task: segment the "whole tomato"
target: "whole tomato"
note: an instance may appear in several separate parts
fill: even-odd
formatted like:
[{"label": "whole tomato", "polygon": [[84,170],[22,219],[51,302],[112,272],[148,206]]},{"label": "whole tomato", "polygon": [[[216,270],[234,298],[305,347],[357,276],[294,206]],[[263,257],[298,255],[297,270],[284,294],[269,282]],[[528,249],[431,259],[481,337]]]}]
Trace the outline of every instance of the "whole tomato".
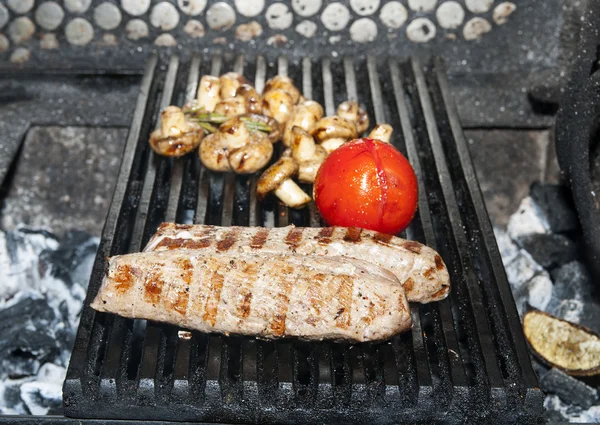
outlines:
[{"label": "whole tomato", "polygon": [[418,200],[418,187],[415,173],[407,159],[390,144],[375,140],[364,138],[349,142],[332,152],[321,166],[317,174],[314,185],[314,199],[323,219],[330,225],[350,227],[354,226],[394,235],[406,228],[415,214]]}]

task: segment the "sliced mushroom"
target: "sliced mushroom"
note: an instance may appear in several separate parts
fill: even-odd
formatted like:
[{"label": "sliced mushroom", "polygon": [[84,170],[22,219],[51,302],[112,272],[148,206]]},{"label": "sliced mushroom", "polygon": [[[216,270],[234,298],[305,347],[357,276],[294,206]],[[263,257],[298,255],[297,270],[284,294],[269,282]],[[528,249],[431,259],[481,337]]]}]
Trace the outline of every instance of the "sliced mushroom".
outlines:
[{"label": "sliced mushroom", "polygon": [[358,133],[362,134],[366,131],[369,126],[369,119],[368,115],[364,109],[360,107],[356,101],[352,101],[348,100],[340,104],[337,109],[337,115],[355,123]]},{"label": "sliced mushroom", "polygon": [[523,318],[523,325],[524,333],[535,354],[543,361],[553,367],[557,367],[570,375],[579,376],[588,376],[600,374],[600,336],[589,329],[557,318],[541,311],[533,310],[526,313]]},{"label": "sliced mushroom", "polygon": [[237,90],[236,97],[242,97],[245,101],[245,105],[247,113],[258,114],[262,114],[262,99],[261,97],[253,86],[249,84],[242,84]]},{"label": "sliced mushroom", "polygon": [[204,130],[198,125],[187,120],[182,109],[175,106],[168,106],[161,114],[161,127],[151,133],[149,141],[151,147],[156,153],[167,156],[178,157],[186,154],[197,148],[204,136]]},{"label": "sliced mushroom", "polygon": [[372,139],[376,139],[386,143],[390,143],[393,130],[392,126],[388,124],[377,124],[369,134],[368,138]]},{"label": "sliced mushroom", "polygon": [[356,126],[353,122],[338,116],[329,116],[321,119],[316,123],[312,131],[312,134],[318,142],[323,142],[328,139],[339,138],[346,140],[354,139],[358,137]]},{"label": "sliced mushroom", "polygon": [[217,132],[206,136],[202,141],[198,152],[201,161],[204,166],[212,171],[223,172],[231,171],[231,167],[228,158],[228,151],[227,144],[222,139],[221,134]]},{"label": "sliced mushroom", "polygon": [[197,105],[206,112],[213,112],[217,104],[221,99],[220,94],[221,86],[219,78],[205,74],[201,79],[197,93]]},{"label": "sliced mushroom", "polygon": [[317,172],[327,156],[327,152],[321,145],[317,145],[311,135],[307,132],[299,127],[295,127],[292,129],[293,137],[291,148],[292,157],[299,163],[299,168],[298,177],[300,181],[307,183],[313,183]]},{"label": "sliced mushroom", "polygon": [[234,117],[243,114],[247,112],[245,99],[242,97],[231,97],[220,101],[215,107],[214,112],[217,114],[223,115],[227,117]]},{"label": "sliced mushroom", "polygon": [[225,74],[221,75],[220,79],[220,95],[221,99],[228,99],[236,96],[237,91],[240,86],[248,83],[246,79],[241,74],[234,72],[230,72]]},{"label": "sliced mushroom", "polygon": [[267,165],[271,158],[273,153],[273,145],[262,132],[256,131],[250,133],[250,141],[240,148],[230,150],[228,158],[231,167],[237,174],[250,174],[258,171]]},{"label": "sliced mushroom", "polygon": [[288,206],[294,208],[299,208],[309,203],[311,199],[291,178],[298,172],[299,167],[296,161],[291,158],[285,157],[280,159],[265,171],[258,180],[256,192],[259,200],[263,200],[268,193],[272,192],[283,202]]},{"label": "sliced mushroom", "polygon": [[327,154],[330,154],[348,141],[348,139],[342,138],[332,138],[324,141],[319,145],[325,150]]},{"label": "sliced mushroom", "polygon": [[318,102],[312,101],[306,101],[294,106],[290,117],[286,124],[283,138],[283,142],[286,146],[290,146],[292,139],[292,127],[297,126],[309,132],[311,132],[317,121],[323,117],[323,108]]},{"label": "sliced mushroom", "polygon": [[268,80],[265,84],[263,92],[263,95],[271,91],[278,90],[282,90],[286,92],[291,96],[293,105],[299,102],[301,95],[300,91],[296,87],[293,82],[289,77],[281,76],[278,75]]},{"label": "sliced mushroom", "polygon": [[263,114],[270,116],[277,120],[279,123],[284,124],[287,122],[291,115],[294,104],[295,103],[292,96],[288,92],[281,89],[274,89],[276,90],[271,90],[263,94],[263,109],[262,107]]}]

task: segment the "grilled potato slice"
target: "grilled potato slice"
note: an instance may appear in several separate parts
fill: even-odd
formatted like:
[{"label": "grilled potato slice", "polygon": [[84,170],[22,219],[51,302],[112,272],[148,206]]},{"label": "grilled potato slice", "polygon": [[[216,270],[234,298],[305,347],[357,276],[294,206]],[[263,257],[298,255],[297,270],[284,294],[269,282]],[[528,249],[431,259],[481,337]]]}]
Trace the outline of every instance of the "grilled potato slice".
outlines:
[{"label": "grilled potato slice", "polygon": [[523,319],[523,327],[525,335],[533,351],[542,361],[567,373],[574,376],[588,376],[600,374],[600,337],[588,328],[562,320],[543,312],[537,310],[533,310],[526,313]]}]

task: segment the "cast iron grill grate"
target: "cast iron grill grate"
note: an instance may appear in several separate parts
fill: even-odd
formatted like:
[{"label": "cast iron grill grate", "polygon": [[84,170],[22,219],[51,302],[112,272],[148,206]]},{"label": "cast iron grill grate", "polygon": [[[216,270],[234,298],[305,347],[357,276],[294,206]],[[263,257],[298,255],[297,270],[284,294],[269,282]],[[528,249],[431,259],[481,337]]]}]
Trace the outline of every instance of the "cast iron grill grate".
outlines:
[{"label": "cast iron grill grate", "polygon": [[418,214],[404,236],[437,248],[449,267],[453,286],[450,298],[440,303],[412,307],[414,330],[387,343],[358,345],[289,341],[265,342],[249,338],[208,335],[194,332],[191,339],[180,338],[176,327],[138,320],[130,320],[84,308],[64,388],[65,415],[86,418],[254,423],[388,423],[424,421],[460,422],[478,420],[538,423],[542,416],[542,397],[531,365],[519,321],[458,118],[451,101],[443,67],[437,60],[425,67],[417,60],[405,63],[370,59],[316,60],[309,58],[290,64],[285,57],[269,64],[264,58],[194,57],[188,62],[173,56],[163,67],[155,57],[148,62],[127,141],[117,185],[92,274],[86,307],[98,290],[108,256],[140,250],[162,221],[221,225],[320,226],[314,207],[301,211],[289,210],[273,200],[258,204],[253,193],[257,177],[216,174],[204,170],[195,154],[176,160],[154,156],[147,143],[149,132],[156,127],[160,109],[170,104],[181,104],[194,96],[200,76],[207,73],[215,75],[231,70],[241,72],[261,90],[266,79],[278,73],[292,77],[306,97],[320,101],[330,116],[341,101],[354,98],[365,105],[374,122],[389,122],[395,127],[394,144],[409,158],[419,178],[420,200]]}]

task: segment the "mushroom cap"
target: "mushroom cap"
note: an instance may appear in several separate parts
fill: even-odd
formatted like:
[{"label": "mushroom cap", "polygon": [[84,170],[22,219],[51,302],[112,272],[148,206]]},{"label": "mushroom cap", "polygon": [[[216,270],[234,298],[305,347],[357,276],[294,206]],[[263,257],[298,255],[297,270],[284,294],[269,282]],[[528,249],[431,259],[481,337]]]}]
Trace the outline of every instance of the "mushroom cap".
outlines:
[{"label": "mushroom cap", "polygon": [[236,90],[236,97],[241,97],[245,99],[246,109],[248,113],[252,113],[259,114],[262,112],[262,98],[251,84],[243,84]]},{"label": "mushroom cap", "polygon": [[[171,157],[179,157],[191,152],[197,148],[203,139],[205,134],[203,129],[197,124],[186,119],[185,120],[186,131],[172,135],[165,135],[160,128],[152,132],[149,139],[149,143],[152,149],[158,154]],[[163,121],[167,115],[181,113],[181,109],[174,106],[169,106],[161,113]]]},{"label": "mushroom cap", "polygon": [[270,79],[266,82],[264,87],[263,94],[265,94],[271,91],[280,89],[288,93],[291,97],[294,105],[300,100],[301,94],[294,84],[292,79],[288,77],[284,76],[277,75]]},{"label": "mushroom cap", "polygon": [[281,89],[274,89],[263,93],[262,110],[263,114],[274,117],[279,123],[285,124],[290,117],[295,103],[292,96],[288,91]]},{"label": "mushroom cap", "polygon": [[335,138],[340,138],[348,140],[354,139],[358,137],[358,132],[354,122],[338,116],[329,116],[321,119],[316,123],[312,131],[312,134],[318,142],[322,142],[328,139]]},{"label": "mushroom cap", "polygon": [[297,162],[293,159],[288,157],[283,157],[272,165],[262,174],[257,182],[257,188],[256,190],[257,196],[261,201],[270,192],[276,189],[286,180],[294,176],[298,172],[299,166]]},{"label": "mushroom cap", "polygon": [[228,159],[228,150],[226,145],[218,133],[213,133],[205,137],[200,144],[198,154],[203,165],[210,170],[214,171],[223,172],[230,171],[231,169]]},{"label": "mushroom cap", "polygon": [[227,99],[236,96],[237,89],[243,84],[247,84],[248,82],[244,76],[236,72],[228,72],[228,73],[221,75],[219,79],[221,87],[220,88],[220,93],[221,99]]},{"label": "mushroom cap", "polygon": [[361,134],[365,132],[369,126],[369,118],[367,112],[362,108],[361,108],[357,102],[352,100],[348,100],[340,104],[337,109],[337,115],[341,117],[354,122],[357,128],[358,133]]},{"label": "mushroom cap", "polygon": [[240,116],[240,118],[245,118],[249,120],[267,125],[271,128],[271,132],[266,136],[271,143],[275,143],[280,140],[282,132],[281,129],[282,127],[277,120],[269,116],[261,114],[248,113]]},{"label": "mushroom cap", "polygon": [[377,124],[371,131],[367,137],[371,139],[376,139],[388,143],[390,143],[392,132],[393,134],[393,127],[389,124],[384,123],[382,124]]},{"label": "mushroom cap", "polygon": [[242,97],[231,97],[224,99],[217,103],[213,111],[217,114],[223,115],[227,117],[235,117],[239,115],[244,114],[247,112],[245,99]]},{"label": "mushroom cap", "polygon": [[273,145],[268,139],[266,135],[260,132],[251,132],[249,142],[240,148],[229,150],[228,160],[232,170],[239,174],[248,174],[256,172],[266,166],[272,157],[273,151]]}]

